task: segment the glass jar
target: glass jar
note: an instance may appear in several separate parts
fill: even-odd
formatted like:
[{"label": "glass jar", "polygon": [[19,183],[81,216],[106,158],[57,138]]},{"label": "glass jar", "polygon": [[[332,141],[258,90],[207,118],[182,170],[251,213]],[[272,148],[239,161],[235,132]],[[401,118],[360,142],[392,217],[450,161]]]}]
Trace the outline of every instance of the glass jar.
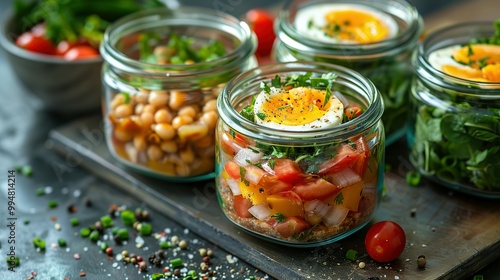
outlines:
[{"label": "glass jar", "polygon": [[[298,247],[311,247],[330,243],[341,239],[357,231],[370,221],[379,204],[383,182],[385,133],[380,119],[383,112],[383,104],[380,94],[370,81],[353,70],[332,64],[309,62],[290,62],[265,65],[243,73],[229,82],[218,98],[217,107],[220,116],[216,129],[216,186],[220,206],[229,220],[256,236],[281,244]],[[315,127],[297,130],[277,127],[254,123],[240,114],[241,110],[252,103],[253,98],[261,92],[263,83],[269,83],[271,79],[299,76],[309,72],[315,77],[332,72],[338,75],[333,84],[333,93],[346,106],[354,105],[363,108],[363,113],[353,119],[332,127],[321,128]]]},{"label": "glass jar", "polygon": [[[405,135],[407,124],[408,101],[411,78],[413,74],[410,63],[411,55],[423,30],[423,21],[416,8],[404,0],[386,0],[382,1],[362,0],[335,0],[313,1],[296,0],[288,4],[279,14],[277,26],[277,39],[273,51],[273,57],[279,62],[294,61],[318,61],[341,65],[355,70],[371,80],[382,94],[385,109],[382,118],[386,133],[386,145],[390,145]],[[319,22],[332,7],[342,7],[349,10],[366,9],[371,13],[377,13],[392,24],[392,35],[385,39],[368,43],[336,42],[323,38],[322,33],[311,33],[312,17]],[[309,13],[311,18],[307,18],[306,13]],[[358,15],[351,17],[361,19]]]},{"label": "glass jar", "polygon": [[[411,148],[410,160],[419,171],[428,178],[446,187],[481,197],[500,198],[500,83],[497,77],[497,82],[475,81],[444,73],[444,68],[438,69],[438,65],[431,62],[447,65],[434,58],[430,59],[431,54],[457,46],[465,46],[465,51],[471,55],[473,52],[469,43],[479,38],[487,38],[496,33],[492,22],[467,22],[438,30],[428,35],[418,48],[413,58],[413,65],[418,77],[413,81],[411,93],[410,126],[408,133],[408,142]],[[451,60],[452,52],[442,55]]]},{"label": "glass jar", "polygon": [[254,55],[256,40],[247,24],[231,16],[211,9],[183,7],[175,10],[169,10],[164,8],[149,10],[127,16],[113,23],[106,31],[101,48],[101,53],[104,60],[102,75],[105,92],[103,108],[107,145],[113,156],[124,165],[147,175],[172,181],[188,182],[212,178],[214,174],[215,156],[215,126],[218,116],[216,109],[216,98],[228,80],[240,73],[257,65]]}]

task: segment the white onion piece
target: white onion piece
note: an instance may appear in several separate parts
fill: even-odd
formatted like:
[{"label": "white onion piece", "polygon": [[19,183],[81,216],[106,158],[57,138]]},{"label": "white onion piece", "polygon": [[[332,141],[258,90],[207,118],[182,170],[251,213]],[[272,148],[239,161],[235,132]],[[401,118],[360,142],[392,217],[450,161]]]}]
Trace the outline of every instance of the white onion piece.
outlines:
[{"label": "white onion piece", "polygon": [[257,185],[265,174],[265,171],[255,166],[251,165],[250,165],[245,168],[245,172],[244,179],[252,184]]},{"label": "white onion piece", "polygon": [[251,165],[252,163],[256,163],[262,158],[263,154],[263,153],[247,148],[241,148],[236,154],[233,159],[239,165],[243,167],[245,167]]},{"label": "white onion piece", "polygon": [[239,180],[238,180],[231,178],[227,178],[226,181],[234,196],[235,195],[240,195],[241,193],[241,191],[239,187]]},{"label": "white onion piece", "polygon": [[331,174],[328,177],[329,181],[338,187],[341,188],[347,187],[357,183],[361,181],[362,179],[359,175],[350,168],[346,168],[341,171]]},{"label": "white onion piece", "polygon": [[310,213],[314,213],[320,216],[320,217],[324,217],[326,215],[330,208],[330,206],[326,203],[320,200],[315,199],[315,200],[308,201],[304,203],[304,209],[305,211]]},{"label": "white onion piece", "polygon": [[333,205],[332,205],[328,212],[326,214],[323,218],[323,223],[327,226],[336,226],[343,222],[347,216],[349,209],[341,206]]},{"label": "white onion piece", "polygon": [[270,209],[266,202],[261,202],[249,208],[248,211],[255,217],[259,220],[267,220],[270,216],[271,214]]}]

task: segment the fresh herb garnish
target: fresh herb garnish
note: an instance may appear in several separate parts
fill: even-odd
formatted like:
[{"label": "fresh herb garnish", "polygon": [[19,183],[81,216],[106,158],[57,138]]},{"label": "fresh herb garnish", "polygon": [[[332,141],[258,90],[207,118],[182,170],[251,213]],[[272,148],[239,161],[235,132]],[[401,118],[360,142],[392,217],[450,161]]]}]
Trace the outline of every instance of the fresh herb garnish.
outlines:
[{"label": "fresh herb garnish", "polygon": [[286,220],[286,216],[281,213],[276,213],[270,216],[274,218],[275,218],[276,222],[281,223],[281,222],[285,222]]},{"label": "fresh herb garnish", "polygon": [[335,203],[338,205],[342,205],[343,203],[344,198],[342,192],[338,194],[335,198]]}]

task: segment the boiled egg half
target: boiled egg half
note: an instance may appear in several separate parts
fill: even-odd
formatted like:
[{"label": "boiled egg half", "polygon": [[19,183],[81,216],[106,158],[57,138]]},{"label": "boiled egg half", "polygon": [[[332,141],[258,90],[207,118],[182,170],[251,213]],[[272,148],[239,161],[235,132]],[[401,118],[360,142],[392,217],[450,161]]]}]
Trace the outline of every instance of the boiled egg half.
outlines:
[{"label": "boiled egg half", "polygon": [[464,46],[454,45],[434,51],[429,55],[428,60],[433,67],[449,75],[459,78],[473,81],[484,82],[500,82],[500,45],[480,44],[473,44]]},{"label": "boiled egg half", "polygon": [[262,91],[256,98],[254,105],[254,119],[257,124],[276,129],[290,131],[301,131],[327,128],[336,126],[342,123],[344,108],[343,104],[333,93],[325,104],[326,90],[317,89],[305,87],[298,87],[288,90],[271,87],[269,93]]},{"label": "boiled egg half", "polygon": [[361,44],[372,43],[380,41],[396,36],[398,30],[398,26],[395,20],[387,14],[377,9],[362,5],[350,4],[319,4],[300,9],[297,13],[294,21],[294,25],[297,31],[313,40],[322,41],[328,43],[355,44]]}]

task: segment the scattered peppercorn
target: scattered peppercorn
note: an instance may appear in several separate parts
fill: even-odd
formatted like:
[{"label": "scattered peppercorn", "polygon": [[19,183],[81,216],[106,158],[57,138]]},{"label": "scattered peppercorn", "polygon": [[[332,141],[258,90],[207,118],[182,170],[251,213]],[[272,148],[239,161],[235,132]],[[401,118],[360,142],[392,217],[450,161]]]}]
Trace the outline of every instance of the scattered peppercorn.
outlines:
[{"label": "scattered peppercorn", "polygon": [[424,255],[420,255],[419,257],[418,255],[417,261],[417,265],[419,269],[425,269],[426,265],[426,259]]},{"label": "scattered peppercorn", "polygon": [[75,207],[73,204],[71,204],[67,206],[67,209],[69,213],[76,213],[77,211],[76,205]]},{"label": "scattered peppercorn", "polygon": [[90,228],[86,227],[80,229],[80,233],[81,237],[87,237],[89,236],[91,232]]},{"label": "scattered peppercorn", "polygon": [[99,232],[96,230],[95,230],[91,232],[89,236],[89,239],[93,242],[97,242],[100,236]]},{"label": "scattered peppercorn", "polygon": [[60,247],[64,247],[67,246],[67,241],[65,239],[59,238],[58,240],[58,244]]},{"label": "scattered peppercorn", "polygon": [[86,273],[82,271],[82,273],[81,271],[79,275],[81,276],[79,277],[85,277],[86,275]]},{"label": "scattered peppercorn", "polygon": [[355,261],[358,255],[358,252],[356,250],[350,249],[346,252],[346,259],[350,261]]},{"label": "scattered peppercorn", "polygon": [[139,232],[140,230],[140,235],[145,236],[150,236],[152,232],[152,225],[149,223],[142,223]]},{"label": "scattered peppercorn", "polygon": [[88,198],[86,198],[84,203],[86,207],[91,207],[92,205],[92,201]]},{"label": "scattered peppercorn", "polygon": [[38,196],[42,196],[45,195],[45,189],[42,187],[40,187],[35,190],[35,194]]},{"label": "scattered peppercorn", "polygon": [[107,228],[112,226],[113,225],[113,221],[111,217],[109,216],[103,216],[100,218],[101,224],[102,222],[103,227]]},{"label": "scattered peppercorn", "polygon": [[183,249],[187,249],[188,245],[186,241],[185,240],[181,240],[178,245],[179,247],[179,248]]},{"label": "scattered peppercorn", "polygon": [[120,215],[122,220],[125,225],[129,226],[133,226],[133,225],[135,222],[136,221],[134,212],[130,210],[125,210],[120,213]]},{"label": "scattered peppercorn", "polygon": [[70,224],[73,226],[75,226],[79,225],[79,220],[76,218],[71,218],[70,220]]},{"label": "scattered peppercorn", "polygon": [[108,247],[105,249],[105,253],[109,256],[110,256],[113,254],[113,250],[112,247]]}]

